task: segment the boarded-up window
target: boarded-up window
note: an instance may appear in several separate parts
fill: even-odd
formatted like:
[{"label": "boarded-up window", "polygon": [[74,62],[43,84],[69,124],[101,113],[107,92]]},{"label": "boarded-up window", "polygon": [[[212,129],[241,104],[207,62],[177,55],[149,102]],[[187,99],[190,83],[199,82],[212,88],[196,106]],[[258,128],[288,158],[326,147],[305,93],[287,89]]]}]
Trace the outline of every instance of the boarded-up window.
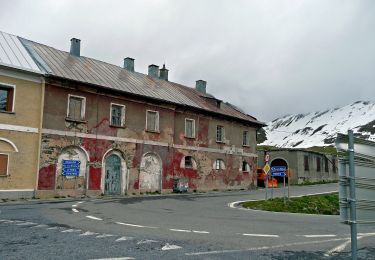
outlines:
[{"label": "boarded-up window", "polygon": [[186,118],[185,121],[185,137],[191,138],[195,138],[195,121],[194,119],[190,119]]},{"label": "boarded-up window", "polygon": [[328,172],[329,170],[329,162],[327,157],[326,156],[324,161],[325,163],[325,172]]},{"label": "boarded-up window", "polygon": [[13,110],[13,99],[14,89],[15,88],[11,87],[0,85],[0,111],[12,112]]},{"label": "boarded-up window", "polygon": [[317,172],[320,172],[321,170],[321,158],[319,157],[316,158],[317,168]]},{"label": "boarded-up window", "polygon": [[155,111],[147,111],[146,114],[146,130],[149,131],[158,132],[159,130],[159,113]]},{"label": "boarded-up window", "polygon": [[219,125],[217,127],[216,137],[216,141],[219,142],[224,142],[225,136],[225,134],[224,127]]},{"label": "boarded-up window", "polygon": [[309,160],[308,155],[304,155],[304,169],[305,171],[309,171]]},{"label": "boarded-up window", "polygon": [[243,131],[243,146],[249,146],[250,144],[249,131]]},{"label": "boarded-up window", "polygon": [[336,160],[334,159],[332,159],[332,169],[335,174],[336,172]]},{"label": "boarded-up window", "polygon": [[85,115],[85,98],[83,97],[73,96],[69,95],[69,102],[68,115],[67,115],[69,119],[79,121],[84,120]]},{"label": "boarded-up window", "polygon": [[0,176],[7,176],[8,174],[8,155],[4,154],[0,154]]},{"label": "boarded-up window", "polygon": [[125,106],[121,105],[113,104],[111,104],[111,125],[116,126],[120,126],[120,127],[125,125]]}]

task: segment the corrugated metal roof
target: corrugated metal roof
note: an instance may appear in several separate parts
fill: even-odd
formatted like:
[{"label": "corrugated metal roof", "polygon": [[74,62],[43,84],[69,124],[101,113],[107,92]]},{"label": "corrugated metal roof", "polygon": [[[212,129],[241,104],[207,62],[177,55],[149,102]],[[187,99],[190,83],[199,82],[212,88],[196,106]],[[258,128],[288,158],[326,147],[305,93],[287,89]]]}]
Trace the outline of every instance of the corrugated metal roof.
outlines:
[{"label": "corrugated metal roof", "polygon": [[230,105],[222,102],[220,107],[218,107],[207,99],[212,97],[203,94],[192,88],[168,81],[164,80],[156,79],[144,74],[136,72],[132,72],[115,65],[82,56],[78,57],[70,55],[69,52],[58,50],[52,47],[23,39],[21,39],[28,49],[32,56],[44,69],[48,74],[59,77],[96,85],[146,97],[178,104],[213,112],[251,122],[256,124],[263,125],[263,123],[258,121],[253,117],[241,112]]},{"label": "corrugated metal roof", "polygon": [[0,64],[10,67],[21,69],[38,73],[42,73],[39,68],[31,56],[27,51],[23,44],[22,44],[17,36],[6,33],[0,31]]}]

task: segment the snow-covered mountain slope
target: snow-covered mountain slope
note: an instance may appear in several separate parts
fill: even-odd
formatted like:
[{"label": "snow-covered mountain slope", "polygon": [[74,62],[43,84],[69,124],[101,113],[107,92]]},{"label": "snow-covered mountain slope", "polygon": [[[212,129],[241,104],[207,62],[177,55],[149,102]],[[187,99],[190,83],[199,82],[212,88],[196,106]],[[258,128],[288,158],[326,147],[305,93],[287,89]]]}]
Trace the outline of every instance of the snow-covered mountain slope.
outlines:
[{"label": "snow-covered mountain slope", "polygon": [[359,101],[349,105],[339,108],[305,114],[288,115],[274,120],[268,123],[268,126],[264,128],[267,139],[260,145],[270,145],[280,147],[287,147],[306,148],[314,146],[324,146],[333,145],[336,137],[337,133],[346,133],[348,129],[353,129],[356,136],[370,140],[375,142],[375,102],[367,102]]}]

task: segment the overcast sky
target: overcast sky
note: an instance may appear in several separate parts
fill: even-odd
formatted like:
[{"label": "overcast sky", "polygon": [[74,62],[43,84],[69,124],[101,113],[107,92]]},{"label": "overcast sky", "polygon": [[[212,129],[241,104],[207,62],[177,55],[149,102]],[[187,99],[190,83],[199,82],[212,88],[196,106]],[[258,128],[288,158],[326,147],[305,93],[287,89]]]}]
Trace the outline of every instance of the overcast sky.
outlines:
[{"label": "overcast sky", "polygon": [[204,1],[200,0],[172,1],[162,0],[154,1],[97,1],[93,0],[81,1],[34,1],[0,0],[0,30],[64,50],[69,50],[71,37],[81,38],[81,54],[122,66],[123,58],[129,56],[135,58],[135,70],[146,74],[148,64],[166,65],[170,72],[169,80],[193,87],[197,79],[207,80],[207,91],[220,99],[231,102],[262,121],[267,121],[286,114],[308,112],[345,105],[358,100],[375,100],[375,1],[324,0],[268,1]]}]

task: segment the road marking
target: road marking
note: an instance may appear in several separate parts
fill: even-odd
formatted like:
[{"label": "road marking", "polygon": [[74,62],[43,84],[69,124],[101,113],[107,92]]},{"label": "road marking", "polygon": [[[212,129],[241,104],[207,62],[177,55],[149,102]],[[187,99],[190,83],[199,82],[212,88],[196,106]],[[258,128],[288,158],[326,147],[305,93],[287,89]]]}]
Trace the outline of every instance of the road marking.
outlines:
[{"label": "road marking", "polygon": [[127,237],[123,236],[123,237],[116,239],[115,242],[123,241],[132,240],[135,238],[131,237]]},{"label": "road marking", "polygon": [[75,204],[71,206],[73,207],[72,208],[78,207],[79,206]]},{"label": "road marking", "polygon": [[184,254],[190,256],[204,255],[219,254],[230,253],[234,253],[250,251],[254,251],[272,249],[287,247],[302,245],[314,244],[331,242],[347,240],[347,238],[335,238],[337,239],[320,240],[304,242],[300,242],[283,244],[278,245],[268,246],[249,248],[241,249],[227,250],[207,251],[200,252],[186,253]]},{"label": "road marking", "polygon": [[7,222],[11,220],[7,220],[1,219],[0,222]]},{"label": "road marking", "polygon": [[85,217],[91,219],[96,220],[103,220],[103,219],[93,216],[88,215],[88,216]]},{"label": "road marking", "polygon": [[332,234],[324,234],[320,235],[297,235],[295,236],[300,236],[308,238],[312,238],[325,237],[335,237],[338,235]]},{"label": "road marking", "polygon": [[79,201],[79,202],[76,203],[79,204],[83,203],[83,201]]},{"label": "road marking", "polygon": [[72,211],[76,213],[79,212],[77,209],[73,208],[72,207]]},{"label": "road marking", "polygon": [[152,243],[159,242],[155,240],[149,240],[145,239],[147,240],[141,240],[137,242],[137,245],[141,244]]},{"label": "road marking", "polygon": [[53,227],[46,228],[49,230],[54,230],[59,228],[55,226]]},{"label": "road marking", "polygon": [[15,225],[22,226],[31,225],[35,225],[38,223],[29,222],[25,222],[23,223],[19,223]]},{"label": "road marking", "polygon": [[85,236],[94,235],[98,235],[99,233],[92,232],[90,231],[86,231],[86,232],[79,235],[80,236]]},{"label": "road marking", "polygon": [[136,258],[130,257],[121,257],[117,258],[106,258],[94,259],[90,259],[93,260],[133,260]]},{"label": "road marking", "polygon": [[167,244],[162,247],[161,250],[163,251],[170,250],[181,249],[182,247],[175,245],[171,245],[167,243]]},{"label": "road marking", "polygon": [[41,228],[48,227],[48,225],[42,224],[34,226],[31,228]]},{"label": "road marking", "polygon": [[96,238],[102,238],[115,236],[111,234],[103,234],[101,235],[96,236]]},{"label": "road marking", "polygon": [[61,231],[63,233],[70,233],[77,232],[81,232],[81,230],[79,229],[69,229]]},{"label": "road marking", "polygon": [[246,236],[261,237],[279,237],[279,235],[265,234],[254,234],[244,233],[241,235]]},{"label": "road marking", "polygon": [[186,233],[193,232],[191,230],[177,229],[169,229],[170,231],[181,232],[188,232]]},{"label": "road marking", "polygon": [[[350,238],[346,238],[349,240],[327,251],[327,252],[323,255],[328,257],[330,256],[338,253],[344,250],[351,242]],[[358,233],[357,235],[357,239],[359,240],[365,237],[374,236],[375,234],[375,233]]]},{"label": "road marking", "polygon": [[197,233],[204,234],[208,234],[211,232],[205,231],[201,231],[193,230],[192,232]]},{"label": "road marking", "polygon": [[145,228],[151,228],[155,229],[159,227],[147,226],[146,226],[134,224],[119,222],[115,222],[116,224],[128,226],[134,227]]}]

